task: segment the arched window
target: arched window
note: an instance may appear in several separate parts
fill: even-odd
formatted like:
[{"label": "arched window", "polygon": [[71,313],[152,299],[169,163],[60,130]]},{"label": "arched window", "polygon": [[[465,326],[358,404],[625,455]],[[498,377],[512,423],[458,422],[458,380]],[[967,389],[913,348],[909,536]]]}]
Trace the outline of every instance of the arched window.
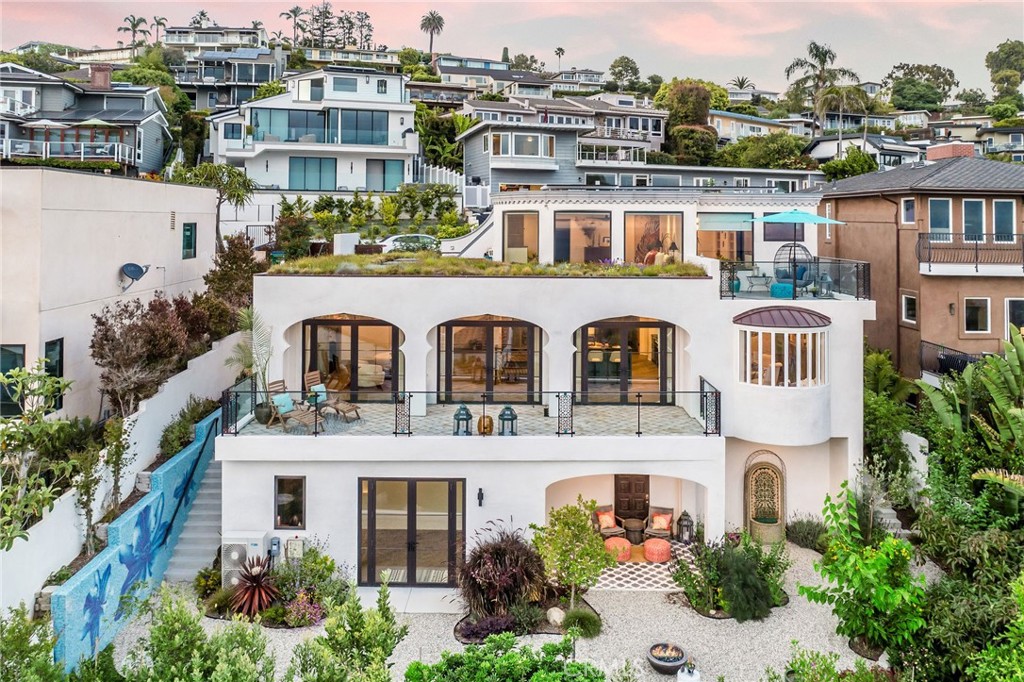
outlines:
[{"label": "arched window", "polygon": [[741,382],[765,386],[799,388],[820,386],[828,383],[828,326],[831,322],[828,317],[812,311],[797,308],[771,307],[749,311],[734,318],[734,322],[741,327],[738,332],[739,352],[738,378]]}]

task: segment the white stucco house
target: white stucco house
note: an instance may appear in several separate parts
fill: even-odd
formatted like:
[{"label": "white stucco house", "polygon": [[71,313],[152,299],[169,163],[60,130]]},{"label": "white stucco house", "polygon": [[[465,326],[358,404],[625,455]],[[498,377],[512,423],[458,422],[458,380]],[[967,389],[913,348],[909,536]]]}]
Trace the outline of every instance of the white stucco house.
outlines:
[{"label": "white stucco house", "polygon": [[[818,193],[778,194],[774,189],[577,187],[494,194],[492,227],[474,238],[497,261],[474,276],[406,276],[346,265],[328,274],[265,274],[255,278],[255,304],[273,334],[270,380],[283,379],[295,400],[310,400],[302,385],[308,372],[361,413],[346,419],[325,411],[318,436],[297,424],[287,431],[253,422],[250,394],[226,393],[223,430],[215,449],[223,471],[222,542],[265,551],[274,540],[318,536],[337,559],[354,566],[360,584],[372,585],[387,568],[393,585],[450,586],[476,530],[497,519],[521,528],[583,494],[626,518],[642,518],[655,506],[691,514],[711,538],[767,518],[782,523],[794,513],[819,510],[824,496],[854,474],[862,452],[862,342],[864,321],[875,318],[866,264],[817,258],[815,225],[763,225],[751,219],[791,209],[816,210]],[[519,276],[501,263],[586,263],[606,276]],[[703,274],[640,276],[641,268],[682,261],[701,265]],[[793,265],[800,274],[797,292],[784,281]],[[776,264],[778,250],[794,256]]]},{"label": "white stucco house", "polygon": [[[74,382],[60,409],[61,416],[102,417],[99,372],[88,350],[94,327],[92,315],[119,301],[138,298],[147,301],[159,290],[170,296],[205,290],[203,276],[211,269],[215,251],[216,197],[212,189],[49,168],[5,167],[0,170],[0,372],[35,364],[37,358],[46,358],[51,372]],[[0,395],[0,415],[11,416],[21,409],[6,395]],[[133,281],[125,272],[142,276]],[[124,267],[135,263],[137,270]]]}]

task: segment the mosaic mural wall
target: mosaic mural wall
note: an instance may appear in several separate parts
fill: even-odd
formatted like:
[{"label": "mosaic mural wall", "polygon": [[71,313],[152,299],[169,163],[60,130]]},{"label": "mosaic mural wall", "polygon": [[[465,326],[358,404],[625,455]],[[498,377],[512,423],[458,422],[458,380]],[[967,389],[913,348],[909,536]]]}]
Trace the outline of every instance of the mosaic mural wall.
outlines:
[{"label": "mosaic mural wall", "polygon": [[112,642],[122,626],[130,619],[130,605],[137,599],[144,599],[160,584],[214,451],[214,442],[220,427],[220,411],[208,416],[196,425],[196,439],[153,473],[150,492],[109,525],[108,546],[54,593],[51,600],[52,617],[57,638],[55,656],[71,672],[82,659],[89,658]]}]

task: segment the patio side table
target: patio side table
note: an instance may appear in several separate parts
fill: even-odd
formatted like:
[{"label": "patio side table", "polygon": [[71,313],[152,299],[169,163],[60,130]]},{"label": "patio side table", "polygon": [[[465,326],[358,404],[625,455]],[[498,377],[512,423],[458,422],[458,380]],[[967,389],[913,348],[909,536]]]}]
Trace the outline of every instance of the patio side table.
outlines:
[{"label": "patio side table", "polygon": [[644,521],[639,519],[624,519],[623,523],[626,539],[633,545],[643,545],[643,539]]},{"label": "patio side table", "polygon": [[755,287],[760,287],[767,293],[769,290],[769,285],[772,280],[772,275],[749,275],[747,279],[748,283],[747,291],[752,292]]}]

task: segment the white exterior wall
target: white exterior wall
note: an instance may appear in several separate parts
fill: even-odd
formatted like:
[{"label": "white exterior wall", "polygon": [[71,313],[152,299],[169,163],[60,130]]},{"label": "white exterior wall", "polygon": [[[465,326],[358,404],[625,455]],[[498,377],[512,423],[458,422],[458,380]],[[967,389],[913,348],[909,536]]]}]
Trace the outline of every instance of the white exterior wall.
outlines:
[{"label": "white exterior wall", "polygon": [[[245,172],[262,186],[303,194],[305,190],[292,190],[289,186],[289,170],[291,157],[337,158],[336,188],[345,187],[346,191],[365,190],[367,186],[367,159],[399,159],[405,161],[404,183],[412,183],[412,163],[404,152],[395,153],[393,149],[383,148],[383,152],[379,151],[361,151],[345,150],[342,154],[322,149],[310,151],[288,151],[279,149],[269,150],[254,158],[245,160]],[[274,196],[274,205],[280,201],[280,194]],[[359,146],[359,150],[366,150],[365,146]],[[326,145],[317,145],[322,148]]]},{"label": "white exterior wall", "polygon": [[[368,74],[335,72],[323,72],[325,81],[324,90],[324,102],[336,103],[343,102],[403,103],[405,99],[404,92],[404,77],[400,75],[372,73]],[[355,78],[357,87],[356,92],[338,92],[333,90],[333,78]],[[377,80],[387,80],[387,93],[382,94],[377,91]],[[301,79],[297,78],[289,81],[289,90],[297,90],[297,84]]]},{"label": "white exterior wall", "polygon": [[[64,376],[74,382],[64,402],[63,415],[96,417],[99,406],[98,371],[88,352],[94,324],[91,316],[118,301],[138,298],[147,301],[159,290],[169,295],[206,289],[202,277],[210,270],[215,252],[215,196],[213,190],[108,176],[51,169],[0,169],[0,253],[0,343],[26,346],[26,365],[42,355],[46,341],[64,338]],[[147,274],[123,293],[120,269],[127,261],[151,266]],[[182,260],[182,223],[197,223],[197,256]],[[172,228],[171,213],[177,214]]]}]

